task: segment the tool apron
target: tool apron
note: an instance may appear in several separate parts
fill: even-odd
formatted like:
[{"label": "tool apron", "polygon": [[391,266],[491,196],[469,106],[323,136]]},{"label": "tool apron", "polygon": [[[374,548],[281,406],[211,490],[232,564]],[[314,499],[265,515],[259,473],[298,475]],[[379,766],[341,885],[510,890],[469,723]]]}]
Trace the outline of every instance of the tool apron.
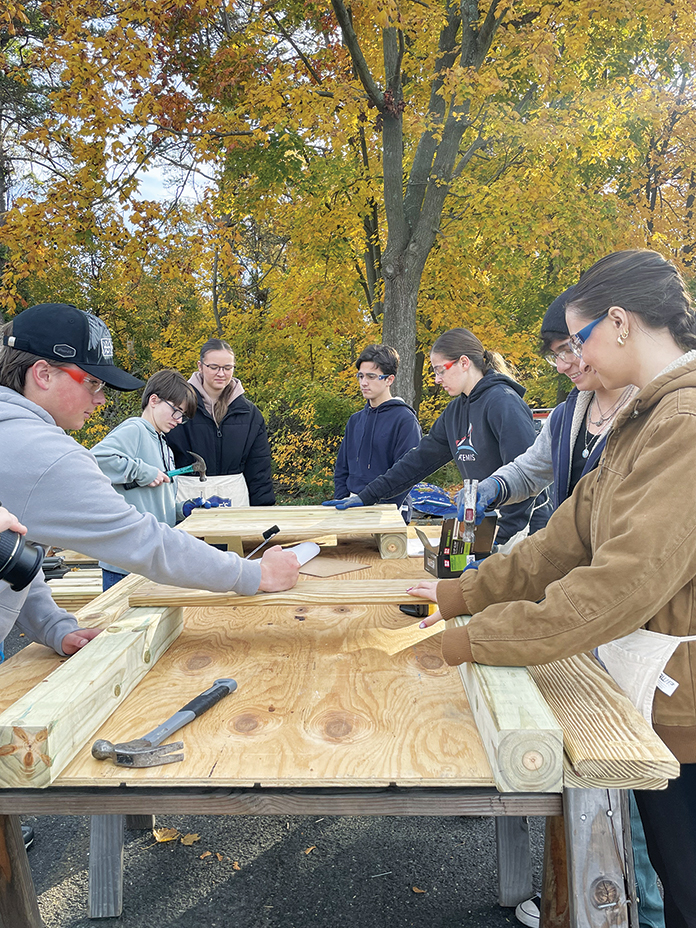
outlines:
[{"label": "tool apron", "polygon": [[597,649],[598,657],[614,680],[647,721],[652,725],[652,708],[655,691],[659,687],[670,695],[676,688],[675,681],[661,678],[667,664],[680,644],[684,642],[696,641],[696,635],[681,637],[654,632],[641,628],[628,635],[602,645]]},{"label": "tool apron", "polygon": [[209,476],[205,482],[201,482],[198,477],[190,476],[181,476],[177,478],[178,483],[176,499],[178,503],[204,495],[206,499],[217,494],[220,498],[231,499],[231,508],[248,508],[250,505],[247,485],[243,474],[225,475]]}]

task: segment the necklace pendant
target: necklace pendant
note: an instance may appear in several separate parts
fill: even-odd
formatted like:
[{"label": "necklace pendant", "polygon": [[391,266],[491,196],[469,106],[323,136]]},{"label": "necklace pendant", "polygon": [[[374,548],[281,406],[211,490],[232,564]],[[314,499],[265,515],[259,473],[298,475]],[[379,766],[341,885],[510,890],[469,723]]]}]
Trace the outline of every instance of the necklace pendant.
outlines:
[{"label": "necklace pendant", "polygon": [[589,451],[586,447],[584,450],[583,448],[582,455],[583,459],[587,459],[589,455]]}]

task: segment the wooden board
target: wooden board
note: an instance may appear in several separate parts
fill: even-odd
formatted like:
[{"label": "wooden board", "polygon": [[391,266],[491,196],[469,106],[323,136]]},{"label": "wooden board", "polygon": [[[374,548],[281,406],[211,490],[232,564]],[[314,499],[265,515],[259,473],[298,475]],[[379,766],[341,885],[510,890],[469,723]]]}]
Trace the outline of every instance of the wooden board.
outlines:
[{"label": "wooden board", "polygon": [[7,787],[42,787],[49,786],[90,737],[126,697],[180,633],[183,626],[182,609],[152,608],[130,610],[0,714],[0,782]]},{"label": "wooden board", "polygon": [[563,728],[565,749],[574,777],[573,785],[586,780],[588,785],[612,784],[617,788],[656,788],[653,784],[679,775],[679,763],[657,735],[609,676],[592,656],[585,654],[552,663],[528,668],[551,709]]},{"label": "wooden board", "polygon": [[[502,791],[522,791],[561,792],[563,787],[563,733],[526,669],[519,667],[497,667],[474,663],[463,663],[458,668],[498,789]],[[447,626],[466,625],[470,616],[457,616]]]},{"label": "wooden board", "polygon": [[146,581],[128,596],[130,606],[174,605],[179,606],[232,606],[252,603],[259,607],[313,604],[335,606],[358,604],[380,605],[428,602],[423,598],[411,596],[406,590],[418,582],[415,578],[400,580],[372,580],[352,581],[347,579],[328,583],[326,579],[303,579],[291,590],[275,593],[258,593],[251,596],[244,596],[233,593],[215,593],[161,585]]},{"label": "wooden board", "polygon": [[52,597],[57,604],[68,611],[73,612],[89,603],[102,593],[102,573],[101,569],[72,569],[61,578],[48,581]]},{"label": "wooden board", "polygon": [[72,786],[130,784],[147,785],[266,786],[361,786],[412,785],[491,786],[493,779],[457,674],[442,662],[438,634],[390,654],[390,645],[413,633],[413,621],[394,606],[333,606],[263,607],[253,604],[223,608],[203,607],[185,610],[185,629],[177,641],[95,736],[125,741],[146,732],[219,677],[235,677],[239,689],[175,736],[184,741],[184,763],[131,771],[92,759],[87,745],[58,779],[60,785]]},{"label": "wooden board", "polygon": [[273,525],[278,525],[281,531],[274,539],[275,544],[312,539],[330,534],[335,536],[383,534],[393,533],[406,536],[407,528],[395,505],[380,505],[343,510],[320,506],[290,506],[252,507],[245,509],[196,509],[178,526],[185,532],[208,539],[239,537],[244,541],[260,543],[263,532]]}]

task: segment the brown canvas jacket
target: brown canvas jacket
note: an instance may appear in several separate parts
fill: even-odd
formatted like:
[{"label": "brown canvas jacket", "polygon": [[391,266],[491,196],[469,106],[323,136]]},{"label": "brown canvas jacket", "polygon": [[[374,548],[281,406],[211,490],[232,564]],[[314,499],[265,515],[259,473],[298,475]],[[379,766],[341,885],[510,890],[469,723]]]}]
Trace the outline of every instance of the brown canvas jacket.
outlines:
[{"label": "brown canvas jacket", "polygon": [[[468,660],[495,665],[541,664],[589,650],[643,627],[666,634],[685,636],[696,633],[696,352],[690,352],[641,390],[620,413],[609,435],[599,468],[581,480],[572,495],[551,518],[546,528],[518,544],[509,554],[488,559],[477,571],[466,571],[460,579],[441,581],[437,586],[438,603],[445,618],[473,613],[469,626],[444,632],[443,655],[451,665]],[[696,763],[696,643],[681,643],[665,671],[680,684],[671,698],[657,690],[653,711],[654,728],[682,763]]]}]

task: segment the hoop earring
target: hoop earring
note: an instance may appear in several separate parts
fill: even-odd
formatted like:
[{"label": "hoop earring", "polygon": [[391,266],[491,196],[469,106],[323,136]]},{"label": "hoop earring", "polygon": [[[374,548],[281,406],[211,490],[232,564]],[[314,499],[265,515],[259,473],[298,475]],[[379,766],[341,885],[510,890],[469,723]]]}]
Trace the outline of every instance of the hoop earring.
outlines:
[{"label": "hoop earring", "polygon": [[630,333],[626,330],[618,335],[617,340],[617,341],[620,346],[624,346],[625,345],[625,341],[628,337]]}]

